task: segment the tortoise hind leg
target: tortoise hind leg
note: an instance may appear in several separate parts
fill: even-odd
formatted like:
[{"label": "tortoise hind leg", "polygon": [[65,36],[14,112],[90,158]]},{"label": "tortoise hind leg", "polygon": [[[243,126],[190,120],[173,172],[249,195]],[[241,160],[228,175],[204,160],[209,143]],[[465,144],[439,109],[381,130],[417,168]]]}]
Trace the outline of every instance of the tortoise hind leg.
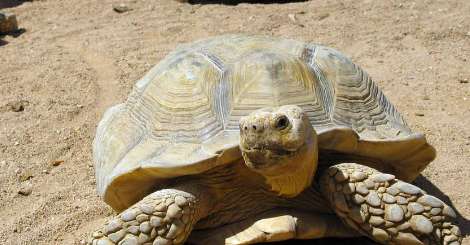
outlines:
[{"label": "tortoise hind leg", "polygon": [[365,235],[383,244],[427,244],[431,245],[449,244],[456,245],[461,244],[462,239],[459,228],[450,221],[456,216],[454,210],[435,197],[428,195],[422,190],[415,186],[397,179],[393,175],[381,173],[375,169],[354,163],[343,163],[331,167],[321,176],[320,183],[323,194],[327,197],[335,211],[345,223]]},{"label": "tortoise hind leg", "polygon": [[163,245],[175,244],[183,244],[192,230],[193,226],[201,216],[201,212],[204,210],[201,203],[197,197],[191,193],[175,189],[163,189],[155,192],[147,196],[142,200],[121,213],[117,216],[105,224],[103,228],[93,233],[91,244],[95,245],[122,244],[143,244],[145,243]]}]

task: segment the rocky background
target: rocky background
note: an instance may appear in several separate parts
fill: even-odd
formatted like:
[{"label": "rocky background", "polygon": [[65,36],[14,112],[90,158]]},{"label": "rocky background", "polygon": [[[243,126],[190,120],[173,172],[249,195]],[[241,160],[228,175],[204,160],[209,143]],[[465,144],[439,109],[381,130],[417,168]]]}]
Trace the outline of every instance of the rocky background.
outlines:
[{"label": "rocky background", "polygon": [[[438,157],[424,172],[416,184],[454,207],[459,213],[459,224],[466,237],[463,244],[470,244],[470,113],[470,1],[427,0],[417,1],[395,0],[380,1],[366,0],[313,0],[304,2],[244,3],[228,5],[211,2],[182,3],[169,0],[116,1],[112,0],[40,0],[36,1],[0,0],[0,12],[15,14],[20,29],[0,37],[0,244],[82,244],[89,233],[115,214],[96,194],[91,149],[91,144],[97,123],[106,108],[124,100],[135,82],[168,53],[181,43],[225,33],[240,33],[274,35],[323,44],[339,49],[368,71],[403,115],[414,130],[425,133],[438,152]],[[362,238],[349,241],[323,240],[321,244],[363,243]]]}]

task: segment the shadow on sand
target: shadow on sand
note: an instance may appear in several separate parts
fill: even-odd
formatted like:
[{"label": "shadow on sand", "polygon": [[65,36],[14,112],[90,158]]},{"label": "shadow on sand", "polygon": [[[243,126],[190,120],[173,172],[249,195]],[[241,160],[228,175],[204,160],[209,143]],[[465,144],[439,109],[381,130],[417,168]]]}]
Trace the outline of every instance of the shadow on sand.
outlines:
[{"label": "shadow on sand", "polygon": [[23,4],[25,2],[29,2],[25,0],[0,0],[0,9],[7,8],[9,8],[17,6]]}]

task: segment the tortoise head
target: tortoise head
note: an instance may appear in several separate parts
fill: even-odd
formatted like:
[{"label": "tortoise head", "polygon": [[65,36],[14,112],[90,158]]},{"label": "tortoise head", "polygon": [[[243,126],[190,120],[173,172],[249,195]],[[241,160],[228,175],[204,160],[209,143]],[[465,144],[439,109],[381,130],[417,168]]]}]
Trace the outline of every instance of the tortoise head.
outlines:
[{"label": "tortoise head", "polygon": [[283,196],[291,197],[297,195],[310,185],[316,170],[318,157],[317,138],[316,133],[303,111],[300,107],[292,105],[287,106],[264,108],[253,112],[247,116],[240,119],[240,148],[246,165],[254,171],[264,176],[268,184],[271,186],[272,190]]}]

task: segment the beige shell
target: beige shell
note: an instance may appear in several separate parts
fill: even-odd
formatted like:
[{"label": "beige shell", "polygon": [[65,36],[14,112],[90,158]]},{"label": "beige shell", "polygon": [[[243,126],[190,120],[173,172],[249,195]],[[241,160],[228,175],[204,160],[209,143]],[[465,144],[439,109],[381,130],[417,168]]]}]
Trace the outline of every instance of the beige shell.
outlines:
[{"label": "beige shell", "polygon": [[422,134],[413,133],[396,110],[365,72],[340,53],[327,47],[290,40],[266,37],[240,36],[231,35],[213,38],[182,46],[167,56],[137,83],[127,101],[109,109],[99,124],[93,146],[98,191],[108,204],[119,211],[126,208],[153,190],[163,179],[200,173],[216,166],[228,163],[241,157],[238,147],[239,138],[238,119],[261,107],[291,104],[300,105],[307,113],[319,136],[320,157],[322,152],[337,152],[375,160],[380,166],[404,180],[413,180],[435,156],[434,150],[426,141]]}]

